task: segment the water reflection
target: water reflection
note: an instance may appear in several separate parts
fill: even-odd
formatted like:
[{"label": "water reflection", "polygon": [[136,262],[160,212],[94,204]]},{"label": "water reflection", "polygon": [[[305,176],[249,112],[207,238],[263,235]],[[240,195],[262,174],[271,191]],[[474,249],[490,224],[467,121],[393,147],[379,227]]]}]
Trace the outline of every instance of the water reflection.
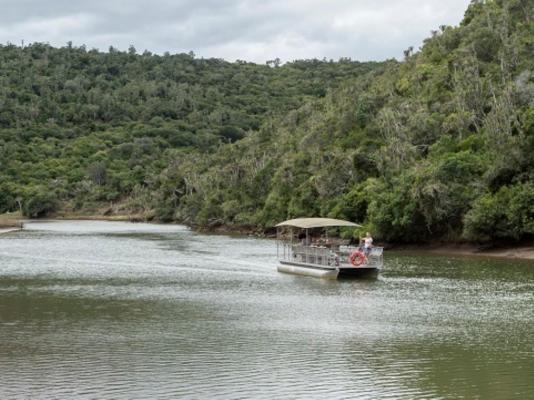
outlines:
[{"label": "water reflection", "polygon": [[52,222],[28,225],[30,230],[0,236],[0,393],[7,398],[236,398],[492,398],[501,399],[534,397],[534,377],[533,301],[534,269],[531,263],[476,259],[388,255],[385,271],[375,280],[353,281],[330,281],[277,274],[273,242],[267,240],[200,235],[178,226],[91,222]]}]

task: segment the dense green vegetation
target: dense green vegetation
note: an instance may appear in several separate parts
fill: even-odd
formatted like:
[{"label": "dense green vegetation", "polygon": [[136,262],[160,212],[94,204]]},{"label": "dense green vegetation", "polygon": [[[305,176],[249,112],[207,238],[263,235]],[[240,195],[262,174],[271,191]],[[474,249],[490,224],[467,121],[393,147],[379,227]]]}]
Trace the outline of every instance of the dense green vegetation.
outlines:
[{"label": "dense green vegetation", "polygon": [[74,209],[86,210],[101,202],[120,202],[124,211],[197,225],[268,228],[281,219],[302,216],[328,216],[360,221],[384,240],[411,242],[433,239],[483,241],[531,239],[534,235],[534,33],[532,0],[472,1],[459,27],[442,26],[427,39],[419,52],[406,51],[402,63],[361,64],[343,60],[336,62],[302,61],[275,67],[197,59],[187,55],[159,56],[111,51],[106,54],[67,47],[58,50],[40,44],[23,49],[13,46],[0,47],[1,73],[0,112],[0,211],[20,207],[30,216],[41,216],[65,203]]},{"label": "dense green vegetation", "polygon": [[66,205],[75,210],[92,210],[103,202],[122,202],[130,198],[136,204],[137,193],[148,187],[171,161],[184,155],[199,152],[201,157],[216,151],[222,144],[238,140],[257,130],[266,120],[299,107],[310,99],[322,98],[329,89],[375,68],[380,63],[361,63],[342,58],[339,62],[311,60],[297,61],[280,66],[277,59],[264,66],[243,62],[230,63],[219,59],[196,59],[193,54],[155,55],[146,52],[139,56],[133,47],[126,53],[110,48],[107,53],[68,46],[59,49],[38,43],[23,48],[12,45],[0,46],[0,212],[21,208],[26,215],[37,218]]},{"label": "dense green vegetation", "polygon": [[258,133],[223,148],[212,156],[199,161],[194,157],[180,157],[160,175],[157,186],[163,198],[158,203],[160,216],[200,224],[230,224],[268,227],[285,218],[315,215],[338,217],[361,222],[383,239],[393,241],[455,240],[464,239],[476,241],[525,239],[534,235],[534,56],[533,1],[474,1],[459,27],[442,27],[426,40],[421,50],[414,54],[408,49],[404,63],[392,63],[330,93],[323,99],[312,101],[261,127]]}]

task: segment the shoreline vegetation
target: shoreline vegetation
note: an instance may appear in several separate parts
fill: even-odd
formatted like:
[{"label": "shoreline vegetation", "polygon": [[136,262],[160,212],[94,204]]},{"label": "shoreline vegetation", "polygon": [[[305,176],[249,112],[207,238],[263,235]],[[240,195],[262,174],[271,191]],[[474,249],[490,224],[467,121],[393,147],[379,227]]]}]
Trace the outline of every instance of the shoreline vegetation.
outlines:
[{"label": "shoreline vegetation", "polygon": [[[490,246],[486,244],[478,246],[471,243],[414,243],[408,244],[391,242],[383,244],[387,250],[408,255],[412,253],[440,256],[466,256],[485,257],[509,259],[534,260],[534,242],[509,245],[496,245]],[[224,225],[220,225],[213,227],[194,226],[175,222],[167,222],[155,220],[148,220],[141,215],[107,215],[72,213],[65,212],[53,215],[50,219],[59,221],[74,220],[86,220],[120,222],[143,223],[176,224],[185,225],[195,231],[206,234],[233,235],[253,236],[261,238],[274,238],[274,234],[258,227],[235,227]],[[19,215],[5,215],[0,215],[0,234],[16,230],[20,230],[23,223]]]},{"label": "shoreline vegetation", "polygon": [[485,257],[506,259],[534,261],[534,243],[522,245],[498,246],[489,248],[485,247],[483,248],[470,244],[460,244],[456,245],[446,244],[400,245],[392,245],[391,250],[400,253],[408,254],[412,253],[433,255],[438,256],[464,256]]}]

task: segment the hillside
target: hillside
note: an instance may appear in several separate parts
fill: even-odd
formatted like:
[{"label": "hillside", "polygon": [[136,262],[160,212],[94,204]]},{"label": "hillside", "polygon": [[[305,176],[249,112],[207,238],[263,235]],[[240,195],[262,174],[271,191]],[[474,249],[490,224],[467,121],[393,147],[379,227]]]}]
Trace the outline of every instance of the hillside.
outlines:
[{"label": "hillside", "polygon": [[301,216],[328,216],[360,221],[380,239],[397,242],[421,242],[430,240],[486,242],[528,240],[534,238],[534,2],[530,0],[472,1],[459,27],[442,26],[431,34],[418,52],[408,49],[402,62],[375,63],[305,61],[270,66],[199,59],[189,55],[139,55],[134,51],[105,53],[68,46],[57,50],[41,43],[26,47],[0,46],[0,80],[0,212],[21,208],[28,216],[43,216],[60,208],[85,213],[98,212],[133,213],[150,218],[210,227],[267,229],[279,220]]},{"label": "hillside", "polygon": [[417,53],[408,50],[402,63],[391,63],[382,71],[376,71],[280,117],[263,125],[258,132],[205,158],[177,157],[148,190],[158,190],[157,208],[159,217],[201,225],[251,226],[267,228],[286,218],[312,215],[336,217],[362,222],[384,241],[419,242],[429,240],[514,241],[532,238],[534,234],[534,30],[532,1],[475,1],[470,5],[459,27],[443,26],[432,34]]},{"label": "hillside", "polygon": [[0,213],[20,209],[29,217],[41,217],[64,207],[74,211],[93,212],[104,204],[126,203],[145,187],[174,159],[189,154],[201,153],[199,158],[216,151],[222,144],[236,141],[255,131],[269,119],[297,108],[309,100],[324,97],[328,90],[379,67],[381,63],[359,63],[344,58],[338,61],[300,60],[280,66],[277,60],[261,65],[240,61],[231,63],[218,59],[198,59],[193,54],[157,55],[146,52],[138,55],[134,47],[123,53],[112,48],[105,52],[68,45],[62,48],[36,43],[24,48],[12,45],[0,46]]}]

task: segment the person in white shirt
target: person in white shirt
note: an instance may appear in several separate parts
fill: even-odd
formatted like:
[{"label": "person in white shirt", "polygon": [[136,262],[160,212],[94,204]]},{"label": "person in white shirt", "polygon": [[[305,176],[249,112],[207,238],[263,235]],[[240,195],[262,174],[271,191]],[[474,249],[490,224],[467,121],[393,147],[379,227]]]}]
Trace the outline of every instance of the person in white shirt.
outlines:
[{"label": "person in white shirt", "polygon": [[373,245],[373,239],[371,236],[370,232],[367,232],[365,237],[363,238],[364,246],[364,250],[367,256],[371,251],[371,249]]}]

